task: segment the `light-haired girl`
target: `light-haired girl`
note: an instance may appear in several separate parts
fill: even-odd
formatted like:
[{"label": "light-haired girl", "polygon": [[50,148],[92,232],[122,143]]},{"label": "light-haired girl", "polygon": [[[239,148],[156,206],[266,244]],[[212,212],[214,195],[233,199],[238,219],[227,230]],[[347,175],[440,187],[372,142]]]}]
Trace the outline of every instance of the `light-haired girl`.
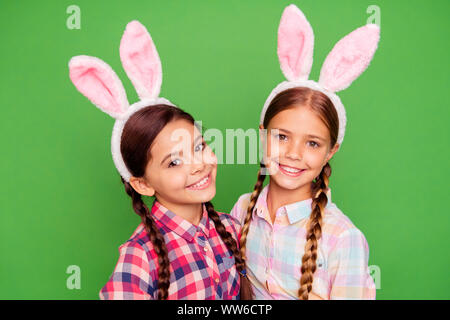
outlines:
[{"label": "light-haired girl", "polygon": [[[176,107],[166,99],[159,97],[162,75],[159,57],[150,35],[142,24],[133,20],[128,24],[121,41],[120,55],[124,68],[137,91],[141,101],[129,106],[122,83],[112,69],[100,59],[87,56],[73,57],[69,63],[70,77],[76,88],[102,110],[116,119],[113,131],[111,144],[113,159],[119,172],[127,194],[131,197],[133,209],[143,220],[128,240],[119,247],[120,256],[110,279],[100,291],[100,299],[239,299],[240,273],[245,274],[244,265],[238,249],[236,222],[230,215],[216,212],[210,201],[214,197],[217,163],[215,155],[205,143],[200,131],[191,115]],[[155,197],[150,209],[143,201],[142,196]]]},{"label": "light-haired girl", "polygon": [[[301,11],[295,5],[289,5],[284,11],[278,31],[278,54],[282,71],[288,80],[278,85],[269,96],[263,108],[260,119],[260,133],[264,148],[264,156],[253,192],[241,195],[230,214],[241,221],[240,240],[240,250],[246,264],[247,275],[251,282],[254,298],[261,299],[375,299],[375,286],[368,270],[369,249],[364,235],[332,201],[329,183],[331,168],[329,162],[342,144],[346,122],[345,110],[336,92],[346,88],[366,69],[373,56],[379,42],[379,26],[367,25],[357,29],[339,41],[327,57],[322,68],[319,82],[307,80],[311,69],[314,39],[311,26]],[[270,176],[268,185],[264,186],[266,174]]]}]

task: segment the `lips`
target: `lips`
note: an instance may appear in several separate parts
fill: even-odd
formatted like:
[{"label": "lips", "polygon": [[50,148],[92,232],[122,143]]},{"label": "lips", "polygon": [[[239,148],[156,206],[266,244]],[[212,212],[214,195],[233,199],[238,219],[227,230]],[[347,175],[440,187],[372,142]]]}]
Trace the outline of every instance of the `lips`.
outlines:
[{"label": "lips", "polygon": [[190,185],[186,187],[187,189],[192,190],[201,190],[206,188],[210,185],[211,181],[211,175],[210,173],[204,177],[193,184]]},{"label": "lips", "polygon": [[301,169],[289,166],[283,165],[279,163],[277,163],[278,166],[281,172],[286,175],[292,177],[297,177],[301,175],[306,169]]}]

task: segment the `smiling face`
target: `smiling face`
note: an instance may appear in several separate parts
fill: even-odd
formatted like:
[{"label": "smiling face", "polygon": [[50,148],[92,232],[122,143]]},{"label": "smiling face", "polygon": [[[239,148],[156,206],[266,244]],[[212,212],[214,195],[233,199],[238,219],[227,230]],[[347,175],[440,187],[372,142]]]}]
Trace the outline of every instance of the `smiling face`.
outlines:
[{"label": "smiling face", "polygon": [[311,108],[304,106],[295,106],[284,110],[276,114],[270,121],[267,128],[267,135],[261,135],[267,144],[264,161],[271,177],[271,183],[273,183],[279,188],[287,190],[296,191],[309,196],[311,192],[311,183],[320,173],[323,167],[331,158],[338,149],[337,143],[332,149],[330,134],[328,128],[318,115]]},{"label": "smiling face", "polygon": [[154,140],[150,150],[151,155],[143,177],[133,179],[133,184],[137,186],[140,193],[150,196],[155,196],[164,206],[175,207],[193,204],[198,204],[210,201],[214,197],[216,190],[215,184],[217,169],[217,159],[215,155],[205,142],[197,127],[188,121],[180,119],[170,122],[164,127]]}]

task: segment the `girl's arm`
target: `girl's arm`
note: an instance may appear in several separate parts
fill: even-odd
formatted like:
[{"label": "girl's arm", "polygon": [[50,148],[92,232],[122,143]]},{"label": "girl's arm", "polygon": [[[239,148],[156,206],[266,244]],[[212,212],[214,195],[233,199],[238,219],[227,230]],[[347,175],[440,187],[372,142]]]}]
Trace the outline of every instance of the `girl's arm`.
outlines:
[{"label": "girl's arm", "polygon": [[340,235],[336,245],[330,255],[328,269],[330,274],[331,286],[330,299],[354,299],[358,300],[367,299],[375,299],[376,293],[376,288],[373,280],[369,273],[368,267],[369,251],[367,242],[362,232],[356,228],[349,228]]},{"label": "girl's arm", "polygon": [[99,294],[101,300],[146,300],[153,299],[154,284],[151,278],[151,269],[148,259],[147,254],[140,244],[136,242],[128,241],[119,247],[120,256],[113,273],[109,280],[101,290]]}]

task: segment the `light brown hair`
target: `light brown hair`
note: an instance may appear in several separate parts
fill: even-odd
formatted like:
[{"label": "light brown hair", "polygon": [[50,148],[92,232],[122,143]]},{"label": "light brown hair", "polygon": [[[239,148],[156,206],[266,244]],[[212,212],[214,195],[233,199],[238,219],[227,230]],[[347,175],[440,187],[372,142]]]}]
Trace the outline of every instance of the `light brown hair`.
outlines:
[{"label": "light brown hair", "polygon": [[[331,174],[331,167],[327,161],[317,178],[311,182],[312,211],[308,223],[305,250],[302,259],[300,286],[298,293],[299,298],[306,301],[312,289],[313,277],[316,267],[318,243],[322,233],[322,219],[328,199],[326,195],[329,183],[329,178]],[[327,127],[330,135],[331,147],[335,145],[337,140],[339,125],[338,116],[335,108],[331,101],[324,93],[305,87],[296,87],[284,91],[280,93],[273,99],[268,107],[264,117],[263,126],[267,129],[271,119],[277,114],[284,110],[301,106],[305,106],[311,108],[320,118]],[[257,180],[252,193],[241,233],[240,244],[241,255],[244,259],[245,264],[246,242],[253,211],[257,200],[262,190],[264,181],[266,176],[262,171],[266,166],[262,162],[258,175]]]}]

